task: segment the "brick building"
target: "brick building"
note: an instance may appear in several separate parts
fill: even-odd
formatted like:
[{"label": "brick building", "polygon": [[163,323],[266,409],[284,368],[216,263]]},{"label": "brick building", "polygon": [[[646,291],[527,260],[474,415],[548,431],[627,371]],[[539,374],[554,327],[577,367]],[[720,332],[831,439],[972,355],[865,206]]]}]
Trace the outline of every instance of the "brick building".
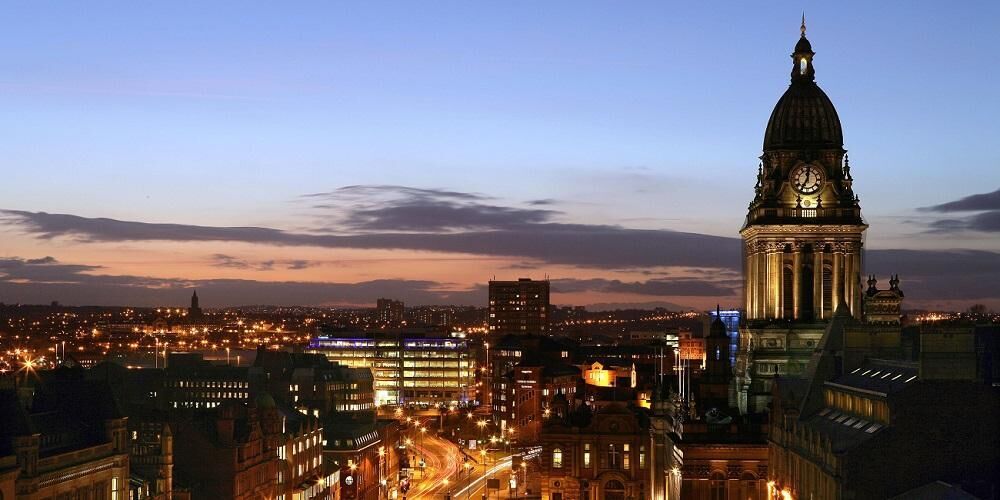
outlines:
[{"label": "brick building", "polygon": [[230,402],[213,409],[192,412],[175,420],[174,428],[175,474],[177,481],[189,486],[193,498],[203,498],[245,500],[274,497],[277,493],[276,484],[278,461],[277,451],[267,447],[258,411],[255,405],[248,406]]},{"label": "brick building", "polygon": [[0,489],[8,497],[13,469],[17,470],[13,493],[9,497],[26,500],[60,498],[89,498],[97,500],[125,500],[128,493],[129,470],[129,438],[127,432],[127,419],[117,407],[106,385],[77,377],[75,373],[59,371],[51,374],[51,383],[40,384],[38,390],[28,387],[0,391],[0,457],[15,456],[14,463],[7,457],[5,469],[0,469]]},{"label": "brick building", "polygon": [[647,498],[651,487],[651,472],[654,467],[654,443],[650,431],[650,420],[643,410],[629,408],[622,404],[611,404],[591,414],[586,404],[570,411],[569,405],[557,403],[554,412],[547,420],[541,436],[541,499],[546,500],[618,500]]}]

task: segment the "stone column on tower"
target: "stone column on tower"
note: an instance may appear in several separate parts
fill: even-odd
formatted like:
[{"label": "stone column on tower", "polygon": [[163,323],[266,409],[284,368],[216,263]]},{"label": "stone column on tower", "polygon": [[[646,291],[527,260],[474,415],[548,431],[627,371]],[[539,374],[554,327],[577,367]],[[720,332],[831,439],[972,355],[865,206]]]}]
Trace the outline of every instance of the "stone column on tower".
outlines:
[{"label": "stone column on tower", "polygon": [[824,312],[823,281],[823,271],[824,267],[823,258],[823,246],[818,242],[814,247],[813,282],[813,291],[814,317],[820,319],[826,319]]},{"label": "stone column on tower", "polygon": [[781,300],[782,284],[781,280],[782,276],[781,255],[780,247],[778,243],[770,242],[768,248],[769,297],[770,301],[769,314],[776,319],[781,318],[783,315]]},{"label": "stone column on tower", "polygon": [[844,300],[843,291],[843,250],[842,245],[838,244],[833,247],[832,276],[832,298],[831,311],[835,311],[840,303]]},{"label": "stone column on tower", "polygon": [[803,244],[800,241],[793,243],[793,260],[792,267],[793,271],[792,296],[793,304],[791,304],[793,314],[792,315],[793,319],[802,319],[802,310],[804,305],[801,303],[802,289],[802,248]]},{"label": "stone column on tower", "polygon": [[852,316],[856,318],[861,318],[862,314],[861,307],[862,294],[860,288],[861,263],[860,248],[860,243],[852,243],[852,251],[850,255],[851,267],[851,272],[848,285],[851,291],[851,301],[850,301]]}]

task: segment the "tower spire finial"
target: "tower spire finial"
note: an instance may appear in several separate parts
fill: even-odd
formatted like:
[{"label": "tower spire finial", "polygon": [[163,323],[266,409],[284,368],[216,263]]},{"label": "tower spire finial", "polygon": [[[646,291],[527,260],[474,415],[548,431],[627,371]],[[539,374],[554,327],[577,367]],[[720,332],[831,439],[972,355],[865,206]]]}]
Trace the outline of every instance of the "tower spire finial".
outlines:
[{"label": "tower spire finial", "polygon": [[802,13],[802,19],[800,29],[801,37],[805,37],[806,33],[806,27],[804,11]]}]

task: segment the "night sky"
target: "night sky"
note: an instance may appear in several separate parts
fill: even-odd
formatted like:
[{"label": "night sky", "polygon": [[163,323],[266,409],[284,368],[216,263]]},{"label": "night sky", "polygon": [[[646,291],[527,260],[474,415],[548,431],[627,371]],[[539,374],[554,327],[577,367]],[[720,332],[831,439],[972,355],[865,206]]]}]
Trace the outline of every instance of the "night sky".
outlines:
[{"label": "night sky", "polygon": [[739,230],[751,198],[766,120],[788,82],[801,13],[805,9],[818,82],[837,106],[868,231],[865,273],[899,274],[909,307],[963,308],[978,302],[1000,308],[1000,60],[1000,2],[733,2],[711,8],[670,2],[480,2],[246,3],[25,2],[6,5],[0,20],[0,210],[0,302],[143,305],[182,304],[196,287],[205,307],[246,304],[371,304],[382,295],[411,304],[486,304],[486,280],[550,276],[556,304],[715,306],[739,305]]}]

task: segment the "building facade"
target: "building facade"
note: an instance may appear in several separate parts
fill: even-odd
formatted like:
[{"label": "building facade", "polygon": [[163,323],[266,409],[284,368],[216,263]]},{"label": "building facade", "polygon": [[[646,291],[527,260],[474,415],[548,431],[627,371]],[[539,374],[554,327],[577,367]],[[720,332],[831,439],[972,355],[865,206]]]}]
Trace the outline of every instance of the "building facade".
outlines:
[{"label": "building facade", "polygon": [[132,478],[132,492],[135,497],[152,500],[171,500],[174,496],[173,471],[173,436],[168,423],[151,419],[146,420],[130,419],[128,426],[131,444],[130,463]]},{"label": "building facade", "polygon": [[318,418],[280,405],[267,393],[259,393],[256,399],[266,450],[276,450],[277,462],[275,479],[276,487],[275,500],[319,500],[329,498],[331,478],[326,477],[323,462],[323,431]]},{"label": "building facade", "polygon": [[187,411],[185,416],[174,419],[175,478],[190,488],[193,498],[209,498],[239,500],[254,500],[262,498],[274,498],[277,493],[278,452],[266,441],[257,407],[236,402],[228,402],[219,406],[206,410]]},{"label": "building facade", "polygon": [[437,334],[398,332],[348,332],[332,332],[315,337],[310,343],[309,352],[322,354],[330,360],[349,367],[371,369],[373,376],[375,405],[394,404],[455,404],[467,402],[475,398],[475,361],[468,339]]},{"label": "building facade", "polygon": [[[517,402],[519,398],[532,399],[537,394],[529,387],[543,382],[542,366],[561,367],[570,362],[574,349],[573,345],[556,338],[531,334],[508,334],[501,336],[495,336],[493,342],[487,343],[487,364],[484,371],[484,381],[489,387],[489,396],[488,401],[494,421],[501,429],[506,429],[508,425],[517,426]],[[541,397],[544,388],[538,386],[537,397]],[[579,369],[575,371],[575,378],[580,379]],[[549,396],[555,395],[555,385],[553,391]],[[518,392],[521,385],[525,387]]]},{"label": "building facade", "polygon": [[[0,456],[6,450],[15,457],[17,471],[12,498],[31,500],[45,500],[55,498],[88,498],[96,500],[127,500],[130,474],[127,418],[119,412],[106,385],[90,381],[57,376],[37,392],[25,387],[19,393],[12,390],[0,390]],[[11,467],[0,472],[1,486],[10,494]]]},{"label": "building facade", "polygon": [[489,281],[489,290],[488,325],[490,333],[528,333],[543,334],[549,332],[550,284],[548,280],[537,281],[526,278],[522,278],[516,281]]},{"label": "building facade", "polygon": [[651,454],[655,448],[649,429],[649,419],[619,403],[606,406],[591,414],[588,409],[580,407],[574,410],[556,410],[547,420],[542,434],[540,463],[541,475],[541,499],[546,500],[625,500],[651,497],[650,471],[655,468]]},{"label": "building facade", "polygon": [[378,298],[376,305],[376,321],[381,325],[391,327],[397,327],[403,322],[405,309],[403,301],[383,298]]},{"label": "building facade", "polygon": [[205,360],[201,354],[193,353],[169,353],[167,360],[167,368],[163,370],[162,389],[162,402],[168,408],[187,408],[196,409],[217,407],[227,402],[247,403],[251,398],[250,387],[250,373],[249,368],[214,364]]},{"label": "building facade", "polygon": [[364,412],[374,410],[374,389],[372,371],[367,368],[353,368],[329,361],[324,355],[267,350],[260,348],[254,362],[254,367],[263,370],[267,392],[285,405],[321,419],[332,412]]}]

